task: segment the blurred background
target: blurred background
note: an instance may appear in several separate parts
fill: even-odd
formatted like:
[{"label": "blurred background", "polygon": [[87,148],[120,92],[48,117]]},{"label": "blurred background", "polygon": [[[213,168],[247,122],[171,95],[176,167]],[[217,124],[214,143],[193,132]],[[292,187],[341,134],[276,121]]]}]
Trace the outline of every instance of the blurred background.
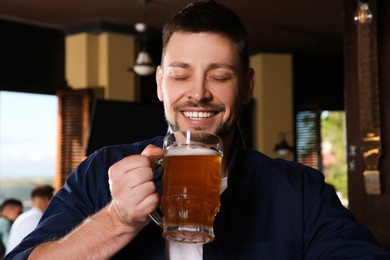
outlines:
[{"label": "blurred background", "polygon": [[[0,201],[11,196],[23,199],[28,207],[30,190],[35,184],[48,183],[59,188],[78,163],[95,150],[105,145],[135,141],[163,134],[166,130],[162,106],[156,97],[156,86],[153,73],[161,58],[161,27],[171,14],[188,2],[179,0],[114,0],[110,1],[70,0],[40,0],[36,1],[18,0],[0,1]],[[251,33],[250,51],[252,65],[256,71],[256,83],[253,101],[245,107],[240,123],[247,146],[271,156],[298,161],[322,171],[326,179],[336,190],[343,204],[352,210],[358,221],[370,227],[383,245],[390,249],[390,224],[387,220],[390,216],[390,177],[388,171],[390,164],[387,151],[390,146],[389,130],[390,120],[387,104],[390,100],[389,86],[390,38],[390,3],[383,0],[301,0],[249,1],[220,0],[238,13]],[[380,170],[374,185],[366,180],[363,173],[367,168]],[[358,8],[367,3],[370,13],[360,14]],[[366,156],[369,151],[375,151],[374,155]],[[154,118],[148,122],[144,118]]]}]

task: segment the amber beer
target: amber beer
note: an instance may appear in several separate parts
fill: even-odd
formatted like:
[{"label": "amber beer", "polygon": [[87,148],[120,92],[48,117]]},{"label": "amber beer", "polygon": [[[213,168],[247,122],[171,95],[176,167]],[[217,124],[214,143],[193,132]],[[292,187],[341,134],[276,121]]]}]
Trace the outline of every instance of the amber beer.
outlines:
[{"label": "amber beer", "polygon": [[164,214],[164,223],[165,229],[163,235],[167,240],[178,241],[186,243],[205,243],[210,242],[214,239],[213,226],[213,222],[216,215],[219,210],[220,204],[221,165],[222,157],[221,153],[211,149],[200,147],[175,147],[168,150],[164,157],[163,192],[161,203],[161,207]]},{"label": "amber beer", "polygon": [[163,186],[162,197],[160,201],[160,207],[162,213],[157,209],[149,214],[150,218],[163,229],[163,236],[166,240],[185,243],[199,243],[203,244],[213,241],[214,237],[213,226],[213,222],[216,215],[219,210],[220,204],[219,200],[221,179],[221,168],[223,152],[223,147],[222,140],[217,136],[213,134],[200,131],[178,131],[167,134],[164,139],[163,146],[164,154],[163,158],[150,158],[153,163],[162,164],[164,170],[162,182]]}]

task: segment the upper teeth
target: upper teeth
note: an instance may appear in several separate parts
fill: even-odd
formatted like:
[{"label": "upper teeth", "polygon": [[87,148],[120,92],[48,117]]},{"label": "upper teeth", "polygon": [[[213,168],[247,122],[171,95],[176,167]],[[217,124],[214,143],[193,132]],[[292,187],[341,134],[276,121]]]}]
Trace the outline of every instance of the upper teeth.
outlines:
[{"label": "upper teeth", "polygon": [[189,118],[193,119],[197,119],[208,118],[214,115],[214,113],[210,112],[184,112],[184,115]]}]

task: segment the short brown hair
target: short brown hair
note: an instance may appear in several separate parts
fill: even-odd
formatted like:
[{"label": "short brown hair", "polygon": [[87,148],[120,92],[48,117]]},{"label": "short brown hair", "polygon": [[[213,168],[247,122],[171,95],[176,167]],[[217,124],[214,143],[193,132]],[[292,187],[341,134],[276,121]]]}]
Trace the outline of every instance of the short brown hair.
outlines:
[{"label": "short brown hair", "polygon": [[236,13],[221,4],[214,1],[196,1],[189,4],[172,16],[164,26],[162,31],[163,49],[163,57],[171,36],[175,33],[179,32],[190,32],[194,33],[207,32],[216,33],[224,36],[231,40],[238,50],[242,66],[244,72],[249,68],[249,49],[248,51],[249,34],[247,30]]},{"label": "short brown hair", "polygon": [[18,199],[12,198],[8,198],[10,199],[6,199],[0,206],[0,212],[2,212],[5,207],[10,205],[15,206],[21,207],[22,209],[23,205],[22,202]]},{"label": "short brown hair", "polygon": [[52,197],[54,192],[54,188],[52,186],[48,185],[44,185],[42,186],[38,186],[34,188],[31,192],[31,198],[38,197],[46,198],[50,198]]}]

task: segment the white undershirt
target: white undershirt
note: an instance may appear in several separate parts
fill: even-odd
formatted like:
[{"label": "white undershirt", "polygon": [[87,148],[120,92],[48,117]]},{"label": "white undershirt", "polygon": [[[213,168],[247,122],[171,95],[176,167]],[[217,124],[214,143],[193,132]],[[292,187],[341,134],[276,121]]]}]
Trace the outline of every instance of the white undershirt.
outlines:
[{"label": "white undershirt", "polygon": [[13,223],[11,227],[9,235],[8,244],[6,248],[6,253],[8,253],[21,242],[24,238],[26,236],[35,229],[43,213],[40,209],[34,207],[29,210],[18,216],[14,222]]},{"label": "white undershirt", "polygon": [[[189,260],[202,260],[203,258],[203,244],[188,244],[176,242],[168,242],[168,259],[171,260],[180,260],[184,259]],[[227,187],[227,177],[225,177],[221,179],[220,195]]]}]

